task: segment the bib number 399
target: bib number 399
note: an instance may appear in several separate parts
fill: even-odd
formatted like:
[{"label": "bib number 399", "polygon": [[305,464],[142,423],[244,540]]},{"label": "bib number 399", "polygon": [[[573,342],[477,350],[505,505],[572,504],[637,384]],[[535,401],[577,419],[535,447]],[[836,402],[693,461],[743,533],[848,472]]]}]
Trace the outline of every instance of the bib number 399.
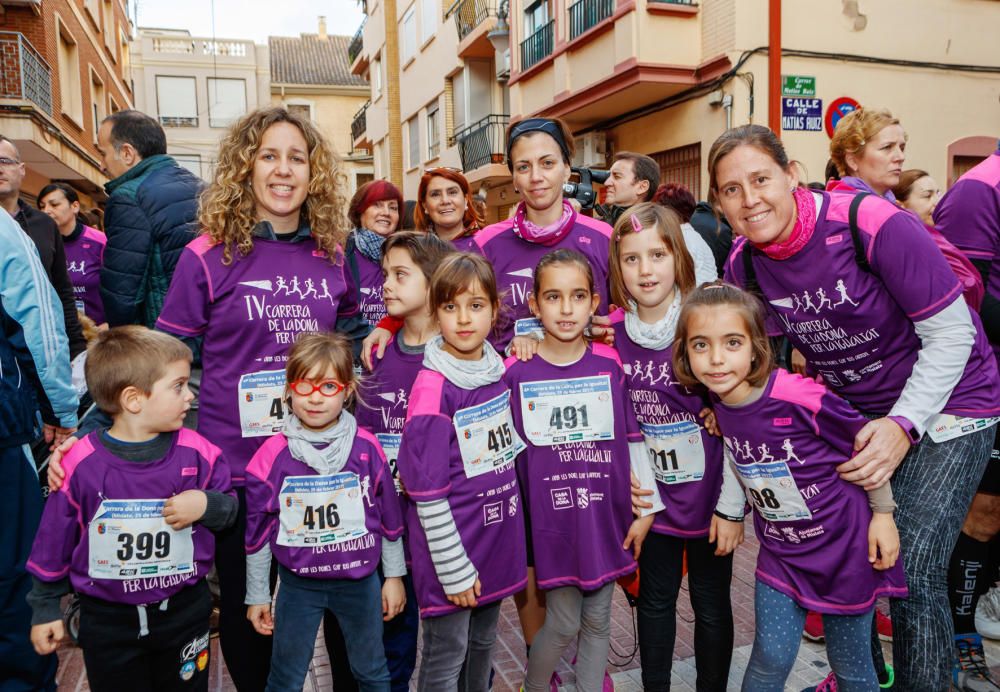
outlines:
[{"label": "bib number 399", "polygon": [[88,573],[91,578],[119,580],[194,572],[192,527],[176,530],[168,526],[162,516],[165,500],[104,500],[88,526],[89,560]]}]

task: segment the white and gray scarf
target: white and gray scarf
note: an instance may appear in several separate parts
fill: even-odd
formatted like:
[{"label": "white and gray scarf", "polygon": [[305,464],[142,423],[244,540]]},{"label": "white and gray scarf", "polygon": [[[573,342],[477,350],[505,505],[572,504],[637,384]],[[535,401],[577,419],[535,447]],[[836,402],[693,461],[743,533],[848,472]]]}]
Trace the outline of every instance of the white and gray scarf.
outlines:
[{"label": "white and gray scarf", "polygon": [[636,303],[630,300],[630,309],[625,311],[625,328],[630,338],[641,347],[657,351],[665,350],[673,343],[680,310],[681,300],[680,291],[675,288],[674,293],[674,298],[664,317],[655,323],[649,324],[642,321],[638,316]]},{"label": "white and gray scarf", "polygon": [[342,411],[338,423],[322,431],[316,431],[305,428],[297,417],[292,413],[286,418],[283,433],[288,441],[289,450],[294,458],[304,463],[322,475],[336,473],[342,470],[346,464],[357,433],[357,425],[355,417],[347,411]]},{"label": "white and gray scarf", "polygon": [[499,381],[505,373],[504,361],[488,341],[483,343],[483,358],[474,361],[458,359],[443,349],[443,336],[437,334],[425,346],[423,366],[441,373],[451,382],[460,388],[469,390],[494,383]]}]

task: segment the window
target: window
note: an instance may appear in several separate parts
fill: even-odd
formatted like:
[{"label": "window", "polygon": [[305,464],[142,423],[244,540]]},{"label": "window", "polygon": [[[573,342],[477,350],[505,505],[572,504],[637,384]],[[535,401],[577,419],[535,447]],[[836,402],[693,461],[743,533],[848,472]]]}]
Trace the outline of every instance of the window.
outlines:
[{"label": "window", "polygon": [[465,86],[465,79],[464,70],[454,75],[451,79],[453,96],[452,100],[453,118],[452,120],[454,132],[460,131],[467,124],[465,95],[466,91]]},{"label": "window", "polygon": [[91,89],[90,93],[91,101],[91,107],[93,122],[93,134],[95,145],[97,141],[97,134],[100,124],[107,115],[106,106],[106,97],[105,86],[96,73],[92,68],[90,72],[91,80]]},{"label": "window", "polygon": [[372,63],[370,74],[373,92],[373,100],[378,98],[381,94],[382,88],[382,64],[380,58],[375,58]]},{"label": "window", "polygon": [[420,150],[419,141],[419,121],[416,115],[407,122],[408,144],[408,155],[407,168],[410,169],[417,167],[420,163],[419,154]]},{"label": "window", "polygon": [[194,77],[158,76],[156,78],[157,108],[160,124],[166,127],[198,127],[198,113],[196,93],[196,81]]},{"label": "window", "polygon": [[416,30],[414,9],[411,7],[404,15],[402,22],[402,41],[401,64],[405,64],[416,55]]},{"label": "window", "polygon": [[530,36],[536,31],[549,22],[550,17],[548,0],[538,0],[527,5],[524,12],[524,17],[525,21],[524,28],[524,36]]},{"label": "window", "polygon": [[118,112],[122,109],[120,106],[114,98],[115,97],[110,97],[110,113],[113,114]]},{"label": "window", "polygon": [[96,27],[100,28],[101,16],[101,0],[84,0],[84,8],[91,18]]},{"label": "window", "polygon": [[121,28],[119,28],[119,54],[121,58],[122,77],[128,80],[130,77],[130,64],[129,41],[127,33]]},{"label": "window", "polygon": [[427,158],[431,159],[439,155],[440,151],[440,130],[439,107],[437,100],[427,107],[426,125],[427,129]]},{"label": "window", "polygon": [[421,4],[421,44],[425,43],[431,39],[434,35],[437,27],[437,0],[420,0]]},{"label": "window", "polygon": [[75,39],[67,32],[64,24],[58,20],[58,58],[61,110],[83,128],[84,110],[82,96],[83,92],[80,75],[79,50]]},{"label": "window", "polygon": [[700,181],[701,167],[701,146],[699,142],[692,144],[654,153],[650,155],[658,164],[661,172],[661,179],[683,184],[698,198],[701,193]]},{"label": "window", "polygon": [[289,103],[285,105],[286,110],[290,113],[299,115],[310,120],[312,119],[312,108],[310,104],[294,103]]},{"label": "window", "polygon": [[103,0],[102,5],[102,30],[105,46],[112,59],[117,59],[116,49],[117,37],[114,17],[113,0]]},{"label": "window", "polygon": [[213,78],[207,78],[208,86],[208,99],[209,121],[210,127],[227,127],[238,118],[247,112],[245,80],[239,79]]},{"label": "window", "polygon": [[202,174],[201,161],[200,155],[194,154],[185,154],[172,153],[170,154],[180,166],[188,170],[199,178],[203,178]]}]

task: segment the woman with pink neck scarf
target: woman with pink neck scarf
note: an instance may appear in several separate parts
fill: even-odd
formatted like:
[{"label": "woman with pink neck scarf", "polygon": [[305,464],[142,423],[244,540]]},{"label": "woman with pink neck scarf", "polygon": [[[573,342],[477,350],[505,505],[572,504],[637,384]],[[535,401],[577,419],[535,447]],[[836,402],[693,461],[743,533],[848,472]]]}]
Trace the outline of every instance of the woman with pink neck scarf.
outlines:
[{"label": "woman with pink neck scarf", "polygon": [[[761,295],[770,320],[805,357],[810,371],[872,420],[855,437],[856,456],[839,467],[842,478],[872,490],[892,479],[903,563],[910,596],[890,602],[894,627],[893,654],[897,689],[938,691],[950,686],[952,631],[945,584],[948,560],[992,447],[1000,381],[981,325],[962,297],[962,286],[917,217],[875,194],[858,199],[854,193],[816,192],[798,187],[796,175],[778,138],[765,127],[749,125],[727,131],[713,145],[709,154],[710,195],[743,239],[736,242],[726,264],[726,279]],[[853,216],[859,231],[855,240],[850,229]],[[779,540],[764,534],[759,540]]]}]

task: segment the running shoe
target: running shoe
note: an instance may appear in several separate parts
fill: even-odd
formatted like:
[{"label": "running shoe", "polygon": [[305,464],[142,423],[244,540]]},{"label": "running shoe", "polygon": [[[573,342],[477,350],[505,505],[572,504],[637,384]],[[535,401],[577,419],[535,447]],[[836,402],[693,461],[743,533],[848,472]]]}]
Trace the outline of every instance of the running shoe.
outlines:
[{"label": "running shoe", "polygon": [[876,608],[876,623],[879,639],[883,641],[890,642],[892,641],[893,633],[892,622],[889,616],[885,614],[880,610]]},{"label": "running shoe", "polygon": [[1000,640],[1000,587],[994,586],[987,593],[980,597],[975,614],[975,626],[978,633],[984,637],[995,640]]},{"label": "running shoe", "polygon": [[962,692],[1000,692],[1000,686],[994,681],[986,664],[983,647],[982,640],[979,634],[955,635],[957,659],[953,665],[953,688]]},{"label": "running shoe", "polygon": [[814,642],[824,642],[822,614],[812,611],[808,611],[803,631],[803,637]]},{"label": "running shoe", "polygon": [[816,686],[814,687],[805,688],[802,692],[837,692],[838,687],[834,673],[831,671],[826,678]]}]

